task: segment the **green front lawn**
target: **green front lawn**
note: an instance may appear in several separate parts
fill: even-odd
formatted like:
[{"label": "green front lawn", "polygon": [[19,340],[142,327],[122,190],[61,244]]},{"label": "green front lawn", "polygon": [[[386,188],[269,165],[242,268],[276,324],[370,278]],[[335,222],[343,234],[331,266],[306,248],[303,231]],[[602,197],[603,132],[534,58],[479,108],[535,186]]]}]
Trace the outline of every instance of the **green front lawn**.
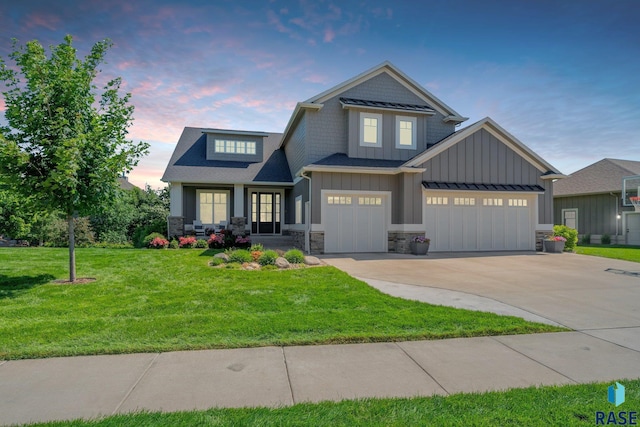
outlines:
[{"label": "green front lawn", "polygon": [[610,246],[598,245],[581,245],[576,247],[576,253],[581,254],[590,255],[636,262],[640,262],[640,247],[634,246],[622,246],[614,245]]},{"label": "green front lawn", "polygon": [[0,248],[0,359],[33,358],[72,355],[145,352],[238,347],[431,339],[488,335],[515,334],[561,330],[550,326],[528,322],[522,319],[432,305],[390,297],[332,267],[325,267],[280,271],[246,271],[215,269],[208,266],[212,253],[200,250],[133,250],[77,249],[78,277],[94,277],[96,282],[81,285],[55,284],[51,280],[67,278],[68,254],[66,249],[40,248]]},{"label": "green front lawn", "polygon": [[[607,422],[610,410],[617,414],[623,410],[627,425],[637,423],[640,410],[640,380],[620,381],[626,388],[626,402],[617,408],[607,401],[607,388],[612,383],[606,383],[520,389],[498,392],[404,399],[371,399],[296,405],[277,409],[259,408],[225,409],[169,413],[142,413],[113,416],[99,420],[45,423],[37,426],[58,427],[71,427],[90,426],[94,427],[137,426],[346,426],[589,426],[596,425],[596,412],[604,412],[600,419]],[[629,413],[635,411],[636,415],[632,423]],[[622,424],[622,418],[616,418],[617,424]]]}]

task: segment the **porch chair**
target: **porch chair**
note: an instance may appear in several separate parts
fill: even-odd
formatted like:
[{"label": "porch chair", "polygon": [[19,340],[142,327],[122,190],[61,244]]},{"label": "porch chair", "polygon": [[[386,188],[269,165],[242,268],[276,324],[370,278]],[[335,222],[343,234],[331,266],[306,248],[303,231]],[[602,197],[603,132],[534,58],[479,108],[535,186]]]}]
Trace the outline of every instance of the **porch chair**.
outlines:
[{"label": "porch chair", "polygon": [[205,235],[205,230],[203,225],[201,221],[197,220],[194,220],[193,223],[193,229],[196,235],[196,237],[200,236],[204,237]]}]

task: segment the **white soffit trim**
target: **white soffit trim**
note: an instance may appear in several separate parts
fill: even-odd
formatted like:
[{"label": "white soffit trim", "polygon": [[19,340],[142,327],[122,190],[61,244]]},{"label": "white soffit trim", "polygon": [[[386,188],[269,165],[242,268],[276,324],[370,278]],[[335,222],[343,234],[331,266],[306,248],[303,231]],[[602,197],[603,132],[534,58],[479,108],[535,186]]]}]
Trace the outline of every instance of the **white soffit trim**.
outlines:
[{"label": "white soffit trim", "polygon": [[505,130],[489,117],[485,118],[460,131],[453,134],[430,149],[405,163],[403,166],[417,166],[445,151],[464,139],[481,129],[484,129],[490,133],[535,167],[542,172],[554,171],[558,170],[541,158],[520,141]]},{"label": "white soffit trim", "polygon": [[559,173],[557,174],[550,174],[542,175],[541,178],[543,180],[549,180],[562,179],[567,178],[567,176],[563,174]]}]

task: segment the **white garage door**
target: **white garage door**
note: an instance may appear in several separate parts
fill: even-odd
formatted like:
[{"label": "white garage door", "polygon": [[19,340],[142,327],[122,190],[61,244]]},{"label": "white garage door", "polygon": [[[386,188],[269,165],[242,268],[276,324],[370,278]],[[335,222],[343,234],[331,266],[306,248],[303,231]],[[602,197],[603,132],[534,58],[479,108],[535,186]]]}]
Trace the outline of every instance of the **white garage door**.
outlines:
[{"label": "white garage door", "polygon": [[322,215],[325,231],[325,253],[374,252],[386,252],[388,243],[386,220],[386,197],[379,195],[359,195],[327,194],[323,204],[324,210]]},{"label": "white garage door", "polygon": [[492,251],[515,250],[535,250],[535,214],[537,195],[507,194],[502,193],[481,195],[464,193],[431,193],[425,195],[425,222],[427,236],[431,238],[430,251]]}]

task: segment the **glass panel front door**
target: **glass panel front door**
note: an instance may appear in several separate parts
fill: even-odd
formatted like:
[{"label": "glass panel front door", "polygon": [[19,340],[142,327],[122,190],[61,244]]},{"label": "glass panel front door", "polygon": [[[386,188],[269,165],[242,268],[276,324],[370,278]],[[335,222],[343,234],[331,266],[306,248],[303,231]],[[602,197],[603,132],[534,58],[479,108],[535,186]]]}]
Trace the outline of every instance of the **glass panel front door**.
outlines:
[{"label": "glass panel front door", "polygon": [[253,192],[251,198],[251,205],[252,233],[267,234],[279,234],[281,229],[280,224],[280,216],[281,212],[280,205],[281,196],[280,193],[266,192]]}]

